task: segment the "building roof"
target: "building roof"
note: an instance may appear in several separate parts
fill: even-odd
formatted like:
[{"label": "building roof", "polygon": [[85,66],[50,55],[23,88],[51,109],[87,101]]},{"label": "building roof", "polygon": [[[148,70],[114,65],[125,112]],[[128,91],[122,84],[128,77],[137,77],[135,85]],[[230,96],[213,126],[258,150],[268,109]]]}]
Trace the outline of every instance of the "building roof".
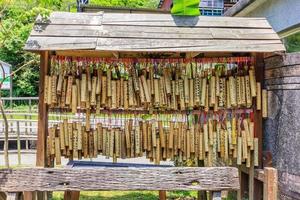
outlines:
[{"label": "building roof", "polygon": [[224,16],[242,16],[246,13],[248,13],[250,12],[266,1],[267,0],[239,0],[236,4],[227,10],[224,14]]},{"label": "building roof", "polygon": [[48,19],[38,18],[24,48],[31,51],[52,50],[91,50],[121,52],[267,52],[284,51],[285,49],[281,41],[278,36],[273,30],[265,18],[253,18],[209,17],[184,17],[174,16],[167,14],[140,14],[118,13],[107,13],[103,12],[95,13],[79,13],[53,12]]},{"label": "building roof", "polygon": [[109,13],[163,13],[169,13],[169,11],[160,9],[142,8],[134,8],[115,6],[105,6],[89,4],[80,4],[80,8],[81,12],[96,12],[103,11]]}]

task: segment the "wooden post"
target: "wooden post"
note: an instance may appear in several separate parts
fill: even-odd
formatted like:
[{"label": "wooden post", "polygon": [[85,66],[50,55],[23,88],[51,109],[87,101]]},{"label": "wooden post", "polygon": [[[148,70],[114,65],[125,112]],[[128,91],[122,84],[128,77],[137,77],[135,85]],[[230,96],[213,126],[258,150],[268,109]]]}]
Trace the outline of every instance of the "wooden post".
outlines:
[{"label": "wooden post", "polygon": [[[47,163],[46,152],[46,144],[48,125],[48,108],[46,104],[44,102],[45,95],[44,91],[45,79],[45,75],[47,74],[49,66],[49,52],[47,51],[42,51],[40,54],[40,64],[39,85],[39,94],[38,115],[38,122],[37,141],[37,145],[36,162],[36,166],[41,167],[46,167]],[[39,199],[43,200],[44,199],[48,199],[46,194],[48,193],[46,192],[38,192]]]},{"label": "wooden post", "polygon": [[20,125],[18,120],[17,123],[17,147],[18,161],[18,165],[21,165],[21,149],[20,134]]},{"label": "wooden post", "polygon": [[64,194],[64,200],[79,200],[80,192],[78,191],[66,191]]},{"label": "wooden post", "polygon": [[278,178],[277,169],[269,167],[265,167],[267,168],[264,168],[264,187],[263,196],[263,200],[276,200],[277,198],[277,192]]},{"label": "wooden post", "polygon": [[45,78],[44,78],[47,73],[49,66],[49,52],[47,51],[42,51],[40,54],[40,65],[39,86],[39,102],[38,109],[39,107],[38,122],[37,143],[36,165],[36,166],[41,167],[45,167],[47,162],[46,161],[46,143],[48,124],[48,108],[44,101],[45,96],[44,92]]},{"label": "wooden post", "polygon": [[249,200],[253,200],[255,199],[254,196],[254,180],[255,182],[254,177],[254,164],[253,160],[254,156],[253,155],[251,156],[250,154],[251,158],[251,165],[249,169],[249,178],[248,182],[249,192]]},{"label": "wooden post", "polygon": [[166,191],[159,191],[159,200],[166,200]]}]

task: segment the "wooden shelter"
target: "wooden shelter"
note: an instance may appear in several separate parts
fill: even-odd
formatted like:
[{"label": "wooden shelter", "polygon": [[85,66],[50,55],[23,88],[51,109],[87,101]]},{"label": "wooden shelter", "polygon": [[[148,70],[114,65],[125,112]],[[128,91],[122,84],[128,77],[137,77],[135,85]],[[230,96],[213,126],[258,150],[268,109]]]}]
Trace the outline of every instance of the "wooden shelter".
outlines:
[{"label": "wooden shelter", "polygon": [[[198,58],[244,56],[253,56],[256,69],[256,81],[263,81],[263,53],[269,53],[286,51],[284,46],[275,32],[264,18],[199,17],[179,17],[166,14],[140,14],[118,13],[75,13],[53,12],[48,19],[38,18],[24,49],[41,55],[40,69],[39,112],[38,125],[37,166],[42,167],[47,166],[46,155],[46,140],[48,133],[48,105],[43,103],[46,96],[44,92],[45,76],[49,70],[50,55],[67,56],[100,57],[105,58],[138,58],[142,57],[179,58]],[[38,176],[29,187],[22,183],[17,187],[11,186],[15,182],[10,180],[4,183],[0,181],[0,191],[19,191],[92,190],[115,189],[128,190],[136,189],[165,190],[179,189],[190,190],[237,190],[239,186],[237,179],[237,170],[233,168],[174,168],[175,171],[161,168],[135,169],[122,169],[127,171],[123,174],[121,170],[106,168],[97,171],[90,169],[79,171],[75,169],[51,169],[47,170],[39,169],[6,171],[1,173],[7,174],[13,179],[37,172]],[[265,176],[262,170],[254,170],[254,165],[249,169],[240,168],[240,172],[249,173],[249,183],[250,199],[254,199],[254,190],[258,196],[262,191],[258,188],[254,188],[254,178],[265,182],[265,199],[273,199],[275,194],[270,191],[277,187],[271,179],[277,173],[270,169],[265,169]],[[261,111],[254,111],[255,131],[259,141],[259,167],[262,169],[262,118]],[[107,177],[115,178],[114,181],[127,182],[127,186],[111,184],[112,182],[100,180],[102,175],[107,173]],[[51,182],[47,187],[40,186],[46,178]],[[142,175],[138,177],[150,176],[148,178],[128,178],[137,173]],[[216,184],[212,185],[201,184],[207,180],[211,180]],[[203,181],[200,177],[203,173],[207,175],[207,179]],[[88,183],[84,181],[88,176],[94,181]],[[154,180],[165,184],[152,185]],[[245,179],[240,183],[243,190]],[[154,176],[164,174],[164,176],[159,178]],[[93,174],[102,174],[97,176],[93,178]],[[58,177],[66,177],[63,181]],[[190,181],[189,177],[193,177]]]}]

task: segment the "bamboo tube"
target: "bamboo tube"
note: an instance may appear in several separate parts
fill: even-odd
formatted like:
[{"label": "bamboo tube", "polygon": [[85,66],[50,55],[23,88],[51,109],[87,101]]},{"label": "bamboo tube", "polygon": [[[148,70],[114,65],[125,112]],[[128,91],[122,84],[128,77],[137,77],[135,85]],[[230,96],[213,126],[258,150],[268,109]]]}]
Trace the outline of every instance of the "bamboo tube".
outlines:
[{"label": "bamboo tube", "polygon": [[253,163],[254,161],[254,166],[259,166],[258,155],[258,147],[259,143],[258,142],[258,138],[254,138],[254,159]]},{"label": "bamboo tube", "polygon": [[90,131],[91,127],[90,121],[91,115],[90,111],[91,113],[90,109],[87,109],[86,112],[86,125],[85,123],[86,127],[86,131]]},{"label": "bamboo tube", "polygon": [[206,103],[206,92],[207,88],[206,90],[207,86],[207,82],[206,78],[203,78],[202,80],[202,84],[201,95],[200,106],[204,107]]},{"label": "bamboo tube", "polygon": [[47,104],[50,105],[51,105],[52,101],[51,103],[52,91],[52,77],[50,76],[48,76],[48,85],[47,100]]},{"label": "bamboo tube", "polygon": [[105,147],[106,149],[105,150],[106,154],[104,154],[108,157],[110,157],[111,153],[111,137],[112,133],[111,129],[106,129],[106,134]]},{"label": "bamboo tube", "polygon": [[102,151],[103,147],[103,141],[102,143],[103,139],[103,132],[102,125],[103,124],[99,123],[97,125],[97,130],[98,140],[97,138],[98,144],[98,151]]},{"label": "bamboo tube", "polygon": [[241,78],[242,77],[238,76],[236,78],[236,88],[237,96],[236,94],[237,98],[236,96],[237,100],[237,104],[240,108],[241,104],[242,106],[243,104],[241,96]]},{"label": "bamboo tube", "polygon": [[137,93],[139,93],[140,89],[140,86],[138,81],[138,77],[136,71],[137,70],[133,68],[132,71],[132,76],[134,91]]},{"label": "bamboo tube", "polygon": [[225,130],[221,129],[220,145],[220,156],[223,160],[225,157],[225,141],[226,143],[225,138]]},{"label": "bamboo tube", "polygon": [[71,109],[73,114],[77,112],[77,89],[76,85],[73,85],[72,88],[72,100],[71,98],[72,102],[71,107],[72,105]]},{"label": "bamboo tube", "polygon": [[228,157],[229,159],[228,154],[228,148],[229,150],[228,145],[228,134],[227,130],[224,130],[224,157],[226,164],[228,161]]},{"label": "bamboo tube", "polygon": [[174,156],[177,156],[178,154],[178,148],[177,143],[178,145],[178,138],[179,140],[178,135],[178,131],[177,122],[175,125],[176,127],[172,130],[174,130],[173,139],[173,150]]},{"label": "bamboo tube", "polygon": [[176,81],[171,81],[171,87],[172,85],[171,90],[172,104],[171,104],[173,109],[176,110],[177,110],[177,106],[176,95],[176,90],[175,92],[176,88]]},{"label": "bamboo tube", "polygon": [[88,95],[92,90],[92,84],[91,73],[89,68],[88,65],[86,69],[87,83],[87,87]]},{"label": "bamboo tube", "polygon": [[81,151],[83,155],[84,158],[87,158],[88,156],[88,133],[84,130],[84,126],[82,126],[81,129],[83,130],[82,135],[82,151]]},{"label": "bamboo tube", "polygon": [[209,147],[208,134],[208,125],[207,124],[203,124],[203,128],[204,140],[204,148],[205,152],[208,152],[209,151]]},{"label": "bamboo tube", "polygon": [[216,101],[216,80],[215,76],[211,76],[210,81],[209,79],[209,83],[210,89],[209,87],[210,95],[210,102],[208,103],[212,106],[215,105]]},{"label": "bamboo tube", "polygon": [[156,141],[156,122],[153,122],[152,125],[151,129],[152,141],[152,146],[155,147],[157,146]]},{"label": "bamboo tube", "polygon": [[82,145],[83,147],[82,142],[82,129],[83,131],[82,124],[80,123],[78,123],[76,124],[77,128],[77,134],[78,132],[77,139],[77,148],[78,150],[82,150]]},{"label": "bamboo tube", "polygon": [[249,132],[250,137],[250,141],[247,141],[251,143],[248,143],[248,146],[250,146],[250,150],[254,150],[254,122],[249,122],[249,130],[250,134]]},{"label": "bamboo tube", "polygon": [[65,133],[64,135],[65,132],[64,127],[64,123],[59,123],[59,128],[60,132],[59,130],[60,145],[60,149],[63,150],[64,150],[66,145],[65,144]]},{"label": "bamboo tube", "polygon": [[73,125],[73,126],[75,125],[75,127],[73,127],[73,154],[73,158],[78,159],[78,131],[75,129],[74,129],[76,126],[76,124]]},{"label": "bamboo tube", "polygon": [[203,133],[200,129],[199,132],[199,149],[198,147],[199,153],[198,152],[199,157],[199,160],[204,160],[203,145]]},{"label": "bamboo tube", "polygon": [[208,122],[208,133],[209,141],[209,145],[213,145],[213,124],[212,119],[209,119]]},{"label": "bamboo tube", "polygon": [[250,86],[251,90],[251,95],[252,97],[256,97],[256,81],[254,68],[252,65],[249,71]]},{"label": "bamboo tube", "polygon": [[158,141],[156,141],[157,145],[156,150],[156,155],[155,155],[157,163],[155,164],[159,165],[160,164],[161,156],[161,151],[160,142],[160,138],[155,139]]},{"label": "bamboo tube", "polygon": [[[107,139],[107,129],[106,128],[102,128],[103,139],[102,142],[102,155],[105,156],[107,155],[107,150],[106,152],[107,146],[106,148],[107,141],[106,143]],[[126,131],[126,128],[125,129]]]},{"label": "bamboo tube", "polygon": [[100,95],[101,91],[101,86],[102,88],[101,84],[102,80],[102,73],[101,69],[97,69],[97,75],[96,80],[97,78],[96,85],[96,95]]},{"label": "bamboo tube", "polygon": [[112,96],[112,92],[111,87],[112,89],[111,82],[111,69],[107,69],[106,85],[106,91],[107,97],[111,97]]},{"label": "bamboo tube", "polygon": [[115,131],[114,129],[110,129],[109,140],[110,138],[109,143],[109,155],[110,157],[114,157],[114,153],[115,149],[114,146],[115,148]]},{"label": "bamboo tube", "polygon": [[250,83],[249,76],[245,76],[246,94],[246,103],[247,107],[251,107],[252,103],[252,98],[251,94]]},{"label": "bamboo tube", "polygon": [[56,91],[58,95],[61,95],[62,93],[63,80],[64,78],[62,73],[61,72],[58,76],[57,89],[57,91]]},{"label": "bamboo tube", "polygon": [[[246,167],[249,168],[250,168],[251,164],[251,151],[249,147],[247,150],[248,158],[246,160]],[[252,162],[253,162],[253,161],[252,160]]]},{"label": "bamboo tube", "polygon": [[88,143],[89,147],[88,150],[89,148],[89,158],[93,158],[94,156],[94,140],[93,131],[91,131],[87,134],[89,134],[89,139],[88,137],[89,141],[89,145]]},{"label": "bamboo tube", "polygon": [[141,79],[139,77],[138,80],[140,86],[141,84],[141,88],[140,88],[138,97],[139,97],[142,104],[145,105],[146,104],[146,100],[144,92],[142,85]]},{"label": "bamboo tube", "polygon": [[249,125],[247,119],[243,119],[243,123],[244,129],[247,139],[247,146],[251,146],[251,141],[252,143],[250,134]]},{"label": "bamboo tube", "polygon": [[159,89],[159,79],[154,79],[154,102],[155,106],[158,106],[160,102]]},{"label": "bamboo tube", "polygon": [[77,107],[79,107],[80,109],[81,105],[81,84],[80,79],[75,79],[77,94],[77,98],[76,96],[77,100]]},{"label": "bamboo tube", "polygon": [[67,119],[65,119],[63,120],[64,132],[64,136],[65,146],[68,147],[69,146],[69,142],[68,127],[68,123]]},{"label": "bamboo tube", "polygon": [[[63,85],[61,99],[61,107],[64,108],[65,106],[66,95],[67,83],[67,79],[64,79],[63,81]],[[45,94],[47,94],[46,91]]]},{"label": "bamboo tube", "polygon": [[236,89],[236,79],[232,76],[230,76],[229,79],[229,85],[230,91],[229,89],[230,94],[230,98],[231,106],[235,107],[237,106],[237,102]]},{"label": "bamboo tube", "polygon": [[127,150],[131,148],[131,141],[130,136],[129,123],[127,122],[125,122],[125,134],[126,144],[126,148]]},{"label": "bamboo tube", "polygon": [[177,76],[175,77],[177,77],[175,81],[175,95],[178,96],[180,95],[179,82],[179,80]]},{"label": "bamboo tube", "polygon": [[241,76],[240,79],[240,88],[241,92],[240,90],[241,101],[243,106],[246,106],[246,87],[245,76]]},{"label": "bamboo tube", "polygon": [[159,80],[159,90],[160,96],[159,94],[160,100],[160,106],[166,106],[167,104],[167,96],[165,92],[165,88],[164,85],[165,85],[164,81],[164,77],[161,77]]},{"label": "bamboo tube", "polygon": [[44,85],[44,95],[45,93],[44,98],[44,104],[48,104],[49,100],[48,102],[48,96],[49,82],[49,76],[47,75],[45,76]]},{"label": "bamboo tube", "polygon": [[221,152],[221,126],[220,122],[217,122],[216,130],[217,132],[217,152]]},{"label": "bamboo tube", "polygon": [[231,121],[232,131],[232,144],[235,145],[237,144],[237,140],[236,127],[236,120],[235,116],[233,116]]},{"label": "bamboo tube", "polygon": [[147,150],[149,153],[152,149],[152,123],[148,122],[147,125]]},{"label": "bamboo tube", "polygon": [[48,129],[49,135],[50,153],[51,155],[55,155],[55,127],[52,127]]},{"label": "bamboo tube", "polygon": [[197,75],[196,74],[194,81],[194,87],[193,85],[194,89],[194,94],[193,92],[194,100],[194,105],[199,106],[200,104],[200,77]]},{"label": "bamboo tube", "polygon": [[59,137],[55,137],[55,155],[56,165],[61,165],[61,152],[60,145],[60,141]]},{"label": "bamboo tube", "polygon": [[84,105],[85,105],[87,98],[87,76],[86,74],[82,74],[81,81],[81,104]]},{"label": "bamboo tube", "polygon": [[137,156],[140,154],[141,143],[140,138],[141,140],[140,135],[140,129],[138,126],[135,130],[135,152]]},{"label": "bamboo tube", "polygon": [[184,83],[182,79],[179,79],[178,83],[179,85],[179,93],[180,105],[180,109],[183,110],[185,109],[184,93]]},{"label": "bamboo tube", "polygon": [[226,121],[227,135],[228,142],[228,146],[231,150],[233,148],[232,143],[232,130],[231,121],[227,120]]},{"label": "bamboo tube", "polygon": [[247,145],[247,136],[245,131],[244,130],[240,131],[242,132],[242,141],[243,139],[242,144],[243,148],[242,153],[243,151],[243,157],[241,158],[246,159],[248,158],[247,152],[248,154]]},{"label": "bamboo tube", "polygon": [[143,74],[140,78],[142,85],[143,90],[145,95],[146,102],[149,103],[151,102],[150,92],[148,88],[147,82]]},{"label": "bamboo tube", "polygon": [[190,129],[190,151],[191,153],[195,153],[196,152],[195,149],[195,137],[194,126],[192,125]]},{"label": "bamboo tube", "polygon": [[190,159],[191,153],[191,142],[190,139],[191,141],[190,131],[191,130],[187,129],[186,134],[186,159]]},{"label": "bamboo tube", "polygon": [[227,80],[226,83],[226,108],[229,109],[231,108],[232,102],[231,104],[231,99],[232,99],[230,95],[231,95],[231,94],[230,90],[231,92],[229,80]]},{"label": "bamboo tube", "polygon": [[[216,75],[215,86],[215,91],[216,97],[219,97],[220,95],[220,79],[219,75]],[[217,104],[217,101],[216,102]]]},{"label": "bamboo tube", "polygon": [[165,144],[166,143],[165,138],[165,134],[163,128],[162,121],[158,121],[159,135],[160,140],[161,144],[161,146],[160,144],[161,148],[165,148],[166,147]]},{"label": "bamboo tube", "polygon": [[189,91],[190,93],[189,88],[189,80],[187,76],[184,76],[184,94],[185,104],[188,105],[189,105],[190,100],[189,97]]},{"label": "bamboo tube", "polygon": [[101,98],[101,105],[105,105],[106,104],[107,92],[107,78],[106,76],[102,76],[102,82],[101,80],[102,85],[101,83],[102,88],[101,90],[102,92],[101,95],[102,93]]},{"label": "bamboo tube", "polygon": [[131,154],[131,158],[134,158],[135,156],[135,132],[134,128],[133,128],[130,133],[132,134],[130,134],[131,140],[131,146],[130,150]]},{"label": "bamboo tube", "polygon": [[268,103],[267,90],[263,89],[262,92],[262,116],[263,118],[267,118],[268,116]]},{"label": "bamboo tube", "polygon": [[207,85],[206,90],[205,104],[204,111],[207,112],[209,111],[209,85]]},{"label": "bamboo tube", "polygon": [[151,86],[150,89],[151,87],[151,95],[154,95],[155,93],[154,78],[153,67],[150,67],[150,69],[149,73]]},{"label": "bamboo tube", "polygon": [[241,159],[242,161],[242,137],[238,137],[237,146],[238,147],[237,150],[237,165],[241,165],[242,163]]},{"label": "bamboo tube", "polygon": [[147,149],[148,143],[148,139],[147,141],[148,137],[147,132],[148,131],[146,122],[142,122],[142,133],[143,137],[142,135],[143,143],[143,150],[146,151]]},{"label": "bamboo tube", "polygon": [[170,122],[169,135],[168,147],[169,149],[173,149],[174,145],[174,130],[175,122]]},{"label": "bamboo tube", "polygon": [[124,107],[125,111],[127,108],[128,110],[129,104],[128,100],[129,102],[128,95],[128,81],[124,81],[123,87],[124,89],[123,99],[124,101]]},{"label": "bamboo tube", "polygon": [[261,96],[261,83],[257,82],[257,89],[256,104],[256,108],[257,110],[261,110],[261,99],[262,101]]},{"label": "bamboo tube", "polygon": [[97,130],[93,130],[92,133],[93,131],[93,145],[94,143],[93,150],[93,157],[96,158],[97,158],[98,152],[98,141]]},{"label": "bamboo tube", "polygon": [[219,84],[219,88],[220,92],[219,93],[219,99],[218,97],[219,103],[219,107],[225,107],[225,101],[226,85],[226,79],[224,78],[220,78]]},{"label": "bamboo tube", "polygon": [[124,97],[125,99],[124,94],[124,80],[122,77],[119,81],[120,85],[120,86],[119,90],[120,88],[119,95],[119,105],[120,103],[119,107],[124,108]]},{"label": "bamboo tube", "polygon": [[54,106],[57,102],[57,93],[56,95],[57,91],[57,76],[55,75],[53,75],[51,79],[52,83],[51,88],[51,104],[54,104]]},{"label": "bamboo tube", "polygon": [[169,95],[171,95],[171,82],[170,77],[168,71],[168,69],[165,69],[164,71],[165,83],[166,93]]},{"label": "bamboo tube", "polygon": [[92,106],[96,106],[96,96],[97,82],[97,77],[93,76],[92,79],[92,84],[91,99],[91,104]]},{"label": "bamboo tube", "polygon": [[72,150],[73,150],[73,127],[72,123],[68,123],[68,137],[69,135],[68,140],[69,148],[67,149]]},{"label": "bamboo tube", "polygon": [[116,87],[116,82],[117,81],[113,80],[111,82],[111,88],[109,89],[111,92],[111,96],[112,102],[111,107],[112,109],[116,109],[117,108],[116,106],[117,102],[116,95],[117,88]]},{"label": "bamboo tube", "polygon": [[124,159],[126,158],[127,154],[126,143],[125,139],[125,135],[124,131],[121,131],[121,158]]},{"label": "bamboo tube", "polygon": [[188,82],[189,80],[189,107],[192,108],[194,107],[194,83],[193,79],[189,79]]}]

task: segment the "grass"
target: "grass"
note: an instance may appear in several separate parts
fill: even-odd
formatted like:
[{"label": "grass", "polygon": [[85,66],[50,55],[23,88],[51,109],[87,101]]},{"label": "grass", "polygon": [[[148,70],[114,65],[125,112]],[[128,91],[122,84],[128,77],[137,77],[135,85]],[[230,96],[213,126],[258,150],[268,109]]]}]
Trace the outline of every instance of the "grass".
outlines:
[{"label": "grass", "polygon": [[[101,191],[97,192],[81,192],[80,195],[80,200],[157,200],[158,198],[158,192],[156,191]],[[195,199],[197,195],[197,192],[177,191],[175,192],[167,192],[167,195],[168,199]],[[63,198],[63,192],[54,192],[53,195],[53,200],[62,200]]]}]

